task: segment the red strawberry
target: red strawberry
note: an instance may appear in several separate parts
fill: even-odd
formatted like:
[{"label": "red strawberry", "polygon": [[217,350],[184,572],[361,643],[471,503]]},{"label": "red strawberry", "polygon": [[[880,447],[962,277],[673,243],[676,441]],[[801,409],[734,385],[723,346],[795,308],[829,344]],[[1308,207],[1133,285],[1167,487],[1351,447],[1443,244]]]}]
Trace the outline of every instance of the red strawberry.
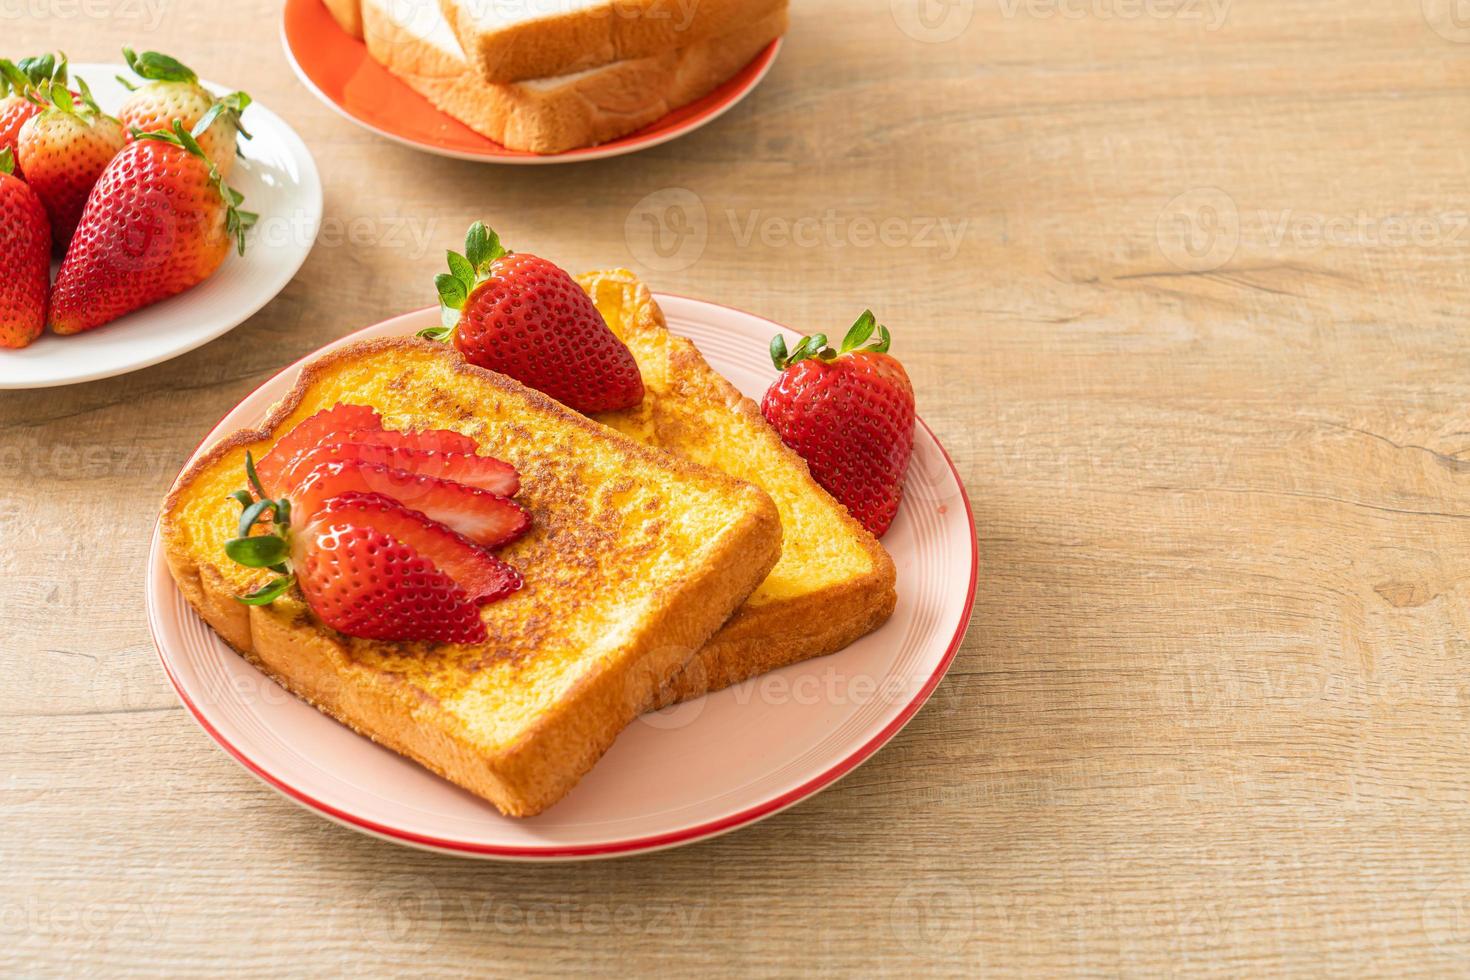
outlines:
[{"label": "red strawberry", "polygon": [[314,514],[326,500],[344,493],[378,493],[396,500],[455,530],[483,547],[498,547],[517,539],[529,528],[530,516],[515,500],[452,481],[415,474],[370,463],[344,461],[318,464],[288,493],[294,509],[302,516]]},{"label": "red strawberry", "polygon": [[[876,324],[872,311],[865,311],[846,335],[839,350],[829,348],[824,334],[803,338],[788,355],[784,339],[778,334],[771,343],[771,358],[782,374],[765,393],[761,411],[785,443],[806,460],[814,479],[874,535],[881,536],[890,526],[901,500],[902,486],[912,452],[916,409],[911,383],[899,362],[887,353],[891,340],[887,328]],[[879,338],[869,345],[876,326]]]},{"label": "red strawberry", "polygon": [[279,494],[285,492],[285,487],[278,485],[281,474],[298,453],[312,448],[328,438],[355,430],[381,430],[382,421],[378,412],[369,406],[339,403],[331,408],[318,412],[299,423],[278,440],[256,465],[258,477],[268,491]]},{"label": "red strawberry", "polygon": [[[378,412],[368,406],[339,403],[304,420],[284,435],[255,466],[263,484],[274,492],[283,493],[294,482],[283,474],[291,468],[303,477],[310,467],[297,465],[303,455],[323,445],[347,445],[434,454],[477,454],[478,446],[474,439],[452,430],[384,430]],[[417,457],[404,455],[394,465],[410,471],[442,476],[506,495],[513,495],[519,487],[513,467],[487,457],[478,457],[473,463],[465,461],[459,475],[444,471],[444,466],[453,466],[454,461],[436,466],[431,460],[424,460],[428,467],[422,470],[402,464]],[[363,454],[343,456],[339,454],[330,458],[369,459]],[[462,478],[466,473],[480,473],[479,478]],[[383,458],[373,455],[369,461],[384,462]],[[313,465],[326,458],[313,458]]]},{"label": "red strawberry", "polygon": [[235,209],[242,197],[226,185],[194,139],[176,121],[173,134],[148,132],[122,150],[103,172],[87,204],[54,286],[50,325],[57,334],[73,334],[98,327],[131,312],[187,290],[212,275],[233,246],[243,255],[245,231],[257,216]]},{"label": "red strawberry", "polygon": [[[243,505],[237,536],[226,542],[225,551],[233,560],[252,568],[271,568],[279,577],[239,600],[252,605],[269,604],[297,583],[306,602],[323,623],[346,634],[369,639],[447,643],[481,643],[488,637],[476,607],[514,593],[524,585],[520,575],[467,537],[390,496],[369,487],[368,470],[385,468],[337,462],[318,465],[289,498],[267,498],[249,453],[245,472],[259,499],[246,489],[232,495]],[[443,480],[429,494],[419,494],[428,511],[452,520],[462,517],[454,508],[504,499]],[[270,533],[255,534],[257,523],[268,517],[274,525]],[[314,417],[318,427],[330,420],[330,412]]]},{"label": "red strawberry", "polygon": [[453,481],[504,496],[514,495],[519,489],[518,473],[510,465],[492,457],[461,453],[445,453],[358,443],[330,441],[296,454],[282,476],[281,483],[288,488],[318,465],[325,462],[355,462],[370,463],[413,474]]},{"label": "red strawberry", "polygon": [[39,336],[44,328],[49,287],[50,257],[50,233],[44,206],[27,184],[12,174],[13,158],[9,148],[0,148],[0,347],[17,348],[26,346]]},{"label": "red strawberry", "polygon": [[486,640],[486,630],[476,607],[462,587],[415,549],[378,529],[356,523],[358,515],[338,515],[328,507],[295,536],[291,554],[297,580],[309,606],[327,626],[352,636],[376,640],[448,643],[477,643]]},{"label": "red strawberry", "polygon": [[25,122],[42,111],[45,106],[37,87],[45,83],[54,83],[65,87],[67,80],[66,59],[47,54],[36,58],[27,58],[15,63],[0,58],[0,149],[17,150],[19,134]]},{"label": "red strawberry", "polygon": [[483,604],[518,590],[522,584],[520,575],[515,569],[461,535],[392,499],[376,494],[344,494],[331,499],[319,515],[342,516],[386,534],[412,548],[453,579],[466,593],[472,602]]},{"label": "red strawberry", "polygon": [[449,252],[450,273],[436,276],[444,326],[423,331],[420,336],[452,341],[471,363],[502,373],[543,392],[576,410],[589,413],[629,408],[641,402],[644,391],[639,369],[630,351],[608,327],[590,298],[564,270],[531,254],[506,252],[496,235],[477,221],[468,232],[465,255]]},{"label": "red strawberry", "polygon": [[119,121],[101,112],[83,81],[77,78],[83,102],[79,107],[64,85],[47,84],[40,89],[49,106],[23,124],[17,140],[17,161],[26,179],[46,207],[50,219],[54,249],[59,253],[66,250],[93,188],[125,143],[125,133]]},{"label": "red strawberry", "polygon": [[139,54],[124,46],[123,53],[132,72],[150,83],[134,90],[118,111],[118,117],[129,132],[170,131],[176,120],[194,135],[207,156],[218,169],[222,177],[228,178],[234,164],[238,135],[249,140],[250,134],[240,125],[240,115],[252,100],[245,92],[236,92],[217,98],[201,84],[193,71],[168,55],[150,51]]},{"label": "red strawberry", "polygon": [[334,441],[341,443],[380,446],[397,449],[444,453],[477,453],[478,446],[474,439],[452,430],[414,430],[410,431],[390,430],[375,431],[364,429],[340,434]]}]

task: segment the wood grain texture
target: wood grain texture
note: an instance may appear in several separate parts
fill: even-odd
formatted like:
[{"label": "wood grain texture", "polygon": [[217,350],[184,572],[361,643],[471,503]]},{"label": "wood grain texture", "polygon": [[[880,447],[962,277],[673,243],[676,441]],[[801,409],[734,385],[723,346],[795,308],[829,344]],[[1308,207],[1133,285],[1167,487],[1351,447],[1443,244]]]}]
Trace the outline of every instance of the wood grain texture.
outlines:
[{"label": "wood grain texture", "polygon": [[[304,94],[281,55],[273,1],[96,0],[98,5],[17,4],[2,23],[7,55],[62,45],[74,60],[112,60],[123,42],[175,52],[208,77],[247,88],[305,135],[324,172],[328,227],[304,269],[279,298],[230,335],[175,361],[107,382],[0,396],[0,645],[0,972],[277,975],[406,970],[521,977],[613,968],[634,972],[892,975],[1387,973],[1441,977],[1470,971],[1470,384],[1463,371],[1469,270],[1470,34],[1441,0],[1179,0],[953,0],[824,0],[801,0],[783,56],[753,98],[699,134],[630,158],[558,168],[490,168],[426,157],[359,131]],[[142,616],[141,575],[156,501],[204,431],[271,371],[351,329],[429,302],[444,247],[476,216],[574,270],[625,262],[659,288],[742,306],[797,327],[831,329],[871,304],[894,329],[925,417],[953,453],[974,501],[984,563],[972,630],[937,697],[891,745],[835,788],[763,824],[683,851],[560,868],[495,866],[418,853],[353,834],[298,809],[251,779],[189,721],[160,674]]]}]

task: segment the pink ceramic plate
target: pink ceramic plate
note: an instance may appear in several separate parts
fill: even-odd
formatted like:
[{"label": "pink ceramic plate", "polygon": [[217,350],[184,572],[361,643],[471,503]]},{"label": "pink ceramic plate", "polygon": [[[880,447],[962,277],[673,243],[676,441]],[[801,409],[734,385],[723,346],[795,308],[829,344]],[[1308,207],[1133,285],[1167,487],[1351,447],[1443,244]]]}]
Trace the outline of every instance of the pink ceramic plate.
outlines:
[{"label": "pink ceramic plate", "polygon": [[[210,735],[250,771],[297,802],[345,825],[398,842],[472,856],[534,861],[599,857],[665,848],[719,834],[769,816],[823,789],[861,763],[898,732],[934,691],[956,653],[969,618],[976,581],[977,543],[965,491],[948,457],[930,430],[920,423],[903,508],[883,542],[897,563],[899,602],[886,626],[837,654],[790,667],[636,721],[568,797],[535,819],[503,818],[494,807],[347,729],[285,692],[237,656],[192,612],[168,574],[156,533],[151,550],[147,597],[148,618],[164,666],[185,705]],[[758,397],[773,377],[766,346],[777,325],[757,316],[703,301],[659,294],[672,331],[692,338],[712,365],[750,396]],[[207,437],[204,444],[259,420],[298,376],[297,364],[272,378],[228,414]],[[366,328],[330,346],[370,337],[407,334],[437,322],[437,310],[425,309]]]}]

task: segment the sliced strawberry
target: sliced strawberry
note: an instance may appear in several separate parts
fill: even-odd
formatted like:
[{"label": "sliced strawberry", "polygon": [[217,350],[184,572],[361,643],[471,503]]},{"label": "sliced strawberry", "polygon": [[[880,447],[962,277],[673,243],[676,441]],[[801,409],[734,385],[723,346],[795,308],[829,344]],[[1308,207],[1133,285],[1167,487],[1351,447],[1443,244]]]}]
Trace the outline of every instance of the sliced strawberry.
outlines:
[{"label": "sliced strawberry", "polygon": [[522,578],[516,570],[453,530],[380,494],[346,493],[326,501],[316,519],[340,519],[385,533],[427,558],[463,588],[471,601],[480,605],[512,593],[522,586]]},{"label": "sliced strawberry", "polygon": [[476,605],[456,582],[417,549],[381,530],[355,523],[360,514],[336,513],[328,506],[298,532],[293,533],[292,559],[297,581],[310,608],[326,625],[349,635],[372,640],[453,643],[481,643],[488,637]]},{"label": "sliced strawberry", "polygon": [[463,453],[450,453],[394,448],[378,445],[339,443],[333,441],[299,452],[281,474],[280,481],[283,487],[289,488],[321,462],[350,461],[372,463],[415,474],[450,480],[505,496],[514,495],[519,489],[519,475],[510,465],[492,457]]},{"label": "sliced strawberry", "polygon": [[361,429],[381,430],[381,418],[377,411],[369,406],[339,403],[331,408],[318,412],[304,420],[284,435],[255,465],[262,484],[271,493],[280,493],[285,488],[276,486],[281,475],[294,456],[303,450],[311,448],[335,433],[343,433]]},{"label": "sliced strawberry", "polygon": [[477,442],[470,437],[452,430],[377,430],[362,429],[342,434],[335,442],[383,446],[391,448],[416,450],[445,453],[476,453],[479,447]]},{"label": "sliced strawberry", "polygon": [[372,463],[353,461],[317,463],[291,493],[292,508],[298,520],[315,514],[329,498],[351,492],[383,494],[459,532],[483,547],[495,547],[509,543],[519,537],[530,527],[530,516],[519,504],[509,498],[449,480],[416,474]]}]

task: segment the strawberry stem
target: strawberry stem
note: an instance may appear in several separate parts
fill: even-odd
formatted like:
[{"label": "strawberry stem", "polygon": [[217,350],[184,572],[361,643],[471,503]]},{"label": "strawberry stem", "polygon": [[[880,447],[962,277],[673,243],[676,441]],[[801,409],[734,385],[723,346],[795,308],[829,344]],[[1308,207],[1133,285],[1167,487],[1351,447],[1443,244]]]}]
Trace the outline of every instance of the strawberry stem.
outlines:
[{"label": "strawberry stem", "polygon": [[[247,450],[245,464],[246,480],[259,496],[259,500],[248,490],[239,490],[228,495],[242,505],[236,536],[225,543],[224,550],[233,561],[250,568],[264,568],[276,572],[278,577],[244,596],[235,596],[237,600],[248,605],[265,605],[279,597],[296,582],[289,560],[290,552],[289,537],[291,506],[287,498],[272,499],[267,496],[258,477],[252,454]],[[272,515],[272,531],[265,534],[252,534],[253,529],[268,512]]]},{"label": "strawberry stem", "polygon": [[503,246],[497,234],[478,220],[470,228],[466,236],[464,255],[448,250],[446,257],[450,272],[435,275],[435,287],[440,298],[441,326],[421,330],[417,336],[436,341],[446,341],[452,337],[464,305],[475,288],[489,277],[491,267],[496,260],[510,253]]},{"label": "strawberry stem", "polygon": [[[865,310],[848,330],[838,349],[828,346],[826,334],[817,334],[803,337],[789,353],[783,336],[779,334],[773,337],[770,346],[770,355],[777,370],[782,370],[805,359],[814,358],[829,362],[842,355],[855,352],[876,353],[887,353],[891,345],[891,335],[886,327],[877,323],[872,310]],[[876,331],[877,339],[869,343]]]},{"label": "strawberry stem", "polygon": [[37,89],[44,83],[55,82],[63,86],[67,84],[68,72],[65,54],[54,55],[48,54],[22,59],[18,62],[12,62],[7,59],[0,59],[0,98],[13,91],[16,95],[38,104],[44,101]]},{"label": "strawberry stem", "polygon": [[139,55],[132,48],[124,46],[122,51],[129,68],[140,77],[152,81],[163,81],[197,83],[198,78],[195,72],[171,56],[155,51],[146,51]]}]

